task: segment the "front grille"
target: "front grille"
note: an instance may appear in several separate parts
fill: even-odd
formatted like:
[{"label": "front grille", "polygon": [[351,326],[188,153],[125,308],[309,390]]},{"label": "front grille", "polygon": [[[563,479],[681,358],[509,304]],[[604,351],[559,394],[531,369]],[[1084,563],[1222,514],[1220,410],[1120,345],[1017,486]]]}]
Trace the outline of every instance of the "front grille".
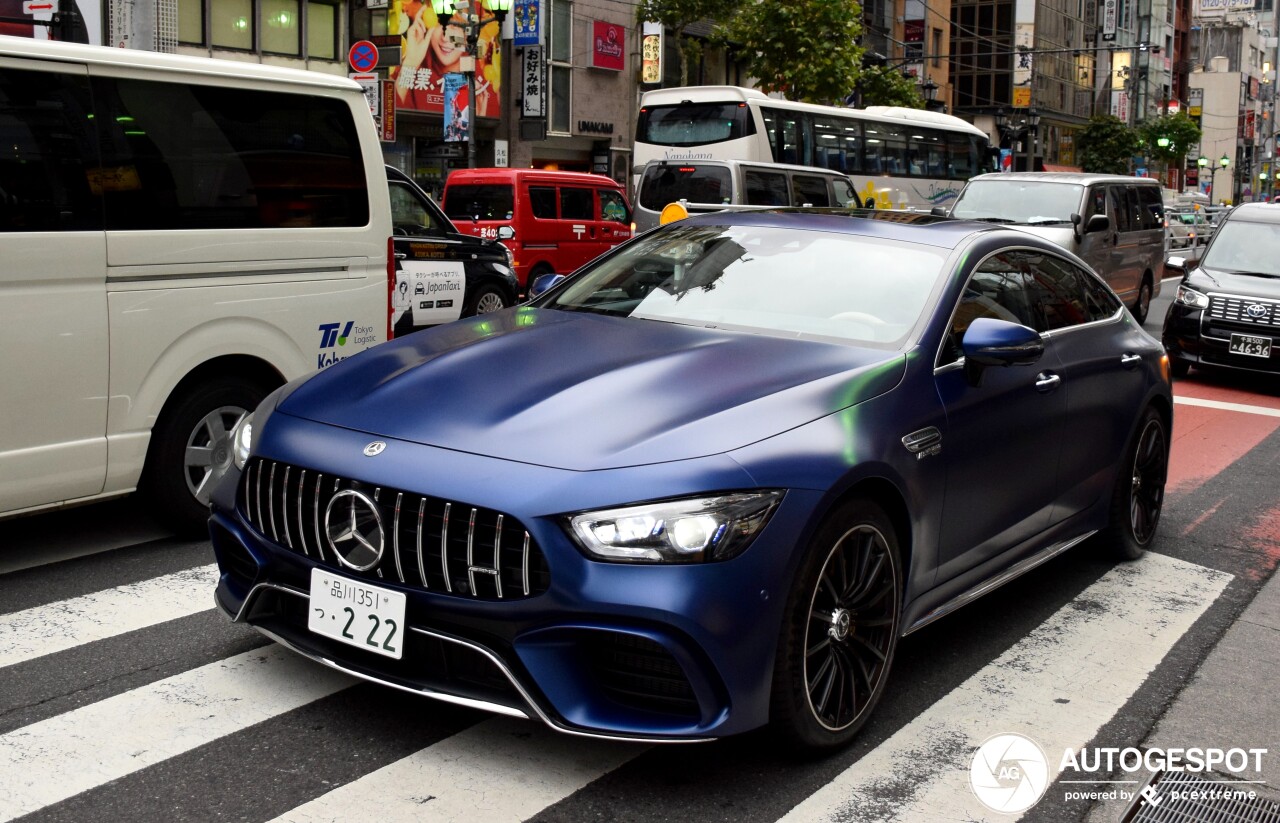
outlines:
[{"label": "front grille", "polygon": [[[515,599],[539,595],[549,588],[549,574],[543,553],[518,520],[501,512],[457,502],[374,485],[256,457],[246,468],[241,486],[240,510],[262,537],[347,575],[406,584],[434,592],[486,600]],[[383,550],[375,562],[367,556],[355,565],[369,567],[361,572],[341,564],[327,537],[325,515],[330,502],[340,491],[358,491],[376,503],[382,524]]]},{"label": "front grille", "polygon": [[1210,298],[1208,319],[1252,327],[1271,327],[1280,326],[1280,302],[1269,300],[1235,295],[1213,294]]},{"label": "front grille", "polygon": [[646,637],[610,631],[585,632],[584,641],[590,666],[600,688],[616,701],[629,707],[692,718],[698,717],[698,703],[684,671],[676,659],[660,644]]}]

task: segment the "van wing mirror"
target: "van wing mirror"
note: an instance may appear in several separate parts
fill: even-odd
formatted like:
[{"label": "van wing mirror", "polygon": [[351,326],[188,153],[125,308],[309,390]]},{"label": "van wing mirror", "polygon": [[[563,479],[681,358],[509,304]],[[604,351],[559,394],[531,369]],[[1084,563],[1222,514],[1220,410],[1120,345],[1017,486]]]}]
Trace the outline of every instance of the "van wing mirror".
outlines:
[{"label": "van wing mirror", "polygon": [[497,240],[514,240],[516,237],[516,233],[514,228],[510,226],[500,226],[497,231]]},{"label": "van wing mirror", "polygon": [[1084,228],[1084,234],[1106,231],[1110,228],[1110,221],[1108,215],[1098,214],[1093,214],[1088,220]]}]

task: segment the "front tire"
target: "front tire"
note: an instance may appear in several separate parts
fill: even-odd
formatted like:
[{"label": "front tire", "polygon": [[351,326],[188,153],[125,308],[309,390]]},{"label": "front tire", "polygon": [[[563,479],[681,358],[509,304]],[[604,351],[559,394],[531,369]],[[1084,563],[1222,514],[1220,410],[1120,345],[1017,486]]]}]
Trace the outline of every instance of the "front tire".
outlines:
[{"label": "front tire", "polygon": [[510,304],[499,289],[491,285],[479,286],[470,298],[465,312],[466,316],[480,315],[495,312],[507,308]]},{"label": "front tire", "polygon": [[1161,513],[1168,466],[1169,440],[1164,420],[1154,408],[1148,407],[1142,418],[1121,464],[1113,492],[1109,525],[1102,534],[1102,543],[1112,555],[1122,560],[1137,560],[1153,542]]},{"label": "front tire", "polygon": [[267,393],[267,389],[251,381],[234,377],[222,377],[198,384],[171,400],[154,429],[141,487],[154,504],[156,517],[183,535],[202,535],[207,529],[209,501],[213,488],[232,468],[231,431],[240,418],[255,409]]},{"label": "front tire", "polygon": [[842,505],[821,526],[810,545],[791,588],[779,640],[773,684],[771,717],[775,730],[792,747],[812,751],[830,750],[847,744],[867,720],[883,693],[900,633],[903,576],[896,534],[884,510],[868,500],[856,499]]}]

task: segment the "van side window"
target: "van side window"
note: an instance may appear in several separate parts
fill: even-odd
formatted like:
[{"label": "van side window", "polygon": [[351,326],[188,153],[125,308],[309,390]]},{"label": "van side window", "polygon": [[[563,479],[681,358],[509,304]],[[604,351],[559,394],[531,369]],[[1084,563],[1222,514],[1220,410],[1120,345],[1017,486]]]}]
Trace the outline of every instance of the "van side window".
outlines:
[{"label": "van side window", "polygon": [[623,197],[619,192],[602,189],[599,192],[601,207],[601,219],[626,224],[630,223],[630,214]]},{"label": "van side window", "polygon": [[1145,185],[1135,187],[1139,205],[1139,211],[1144,229],[1163,229],[1165,212],[1162,195],[1156,186]]},{"label": "van side window", "polygon": [[[461,220],[483,219],[488,220],[508,220],[512,218],[514,201],[513,188],[508,184],[479,184],[477,185],[460,185],[447,187],[443,207],[450,219]],[[552,200],[552,211],[554,217],[554,200]]]},{"label": "van side window", "polygon": [[528,191],[533,217],[541,219],[557,219],[557,204],[556,189],[552,187],[530,186]]},{"label": "van side window", "polygon": [[807,175],[796,174],[792,177],[793,205],[800,205],[807,204],[816,207],[827,207],[831,205],[825,178]]},{"label": "van side window", "polygon": [[1108,187],[1114,221],[1113,230],[1117,232],[1129,232],[1136,229],[1133,220],[1133,210],[1127,195],[1127,187],[1117,185]]},{"label": "van side window", "polygon": [[1089,189],[1086,201],[1085,212],[1082,216],[1086,221],[1093,215],[1098,214],[1106,216],[1107,212],[1106,201],[1107,197],[1106,188],[1101,186],[1096,186]]},{"label": "van side window", "polygon": [[788,205],[788,191],[786,174],[745,169],[743,173],[746,192],[745,202],[749,205],[774,206],[783,206]]},{"label": "van side window", "polygon": [[365,226],[370,213],[359,139],[347,101],[308,95],[170,82],[101,78],[93,81],[99,127],[103,129],[104,167],[119,169],[117,181],[104,192],[108,229],[216,229]]},{"label": "van side window", "polygon": [[0,136],[5,148],[0,154],[0,232],[72,231],[103,230],[100,192],[112,179],[98,163],[96,132],[90,106],[89,82],[86,76],[49,72],[31,72],[6,69],[0,73]]},{"label": "van side window", "polygon": [[593,190],[589,188],[575,188],[566,186],[560,188],[560,219],[591,220],[595,219]]}]

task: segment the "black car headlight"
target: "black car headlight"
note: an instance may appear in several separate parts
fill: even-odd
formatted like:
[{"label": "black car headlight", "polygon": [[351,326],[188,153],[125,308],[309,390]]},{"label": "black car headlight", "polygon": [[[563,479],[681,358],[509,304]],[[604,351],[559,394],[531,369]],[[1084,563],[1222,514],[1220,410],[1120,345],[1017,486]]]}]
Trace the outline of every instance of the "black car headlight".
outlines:
[{"label": "black car headlight", "polygon": [[1184,285],[1179,285],[1175,299],[1177,302],[1188,307],[1198,309],[1204,309],[1209,307],[1209,300],[1208,296]]},{"label": "black car headlight", "polygon": [[761,531],[785,494],[780,490],[766,490],[671,500],[581,513],[567,517],[569,528],[581,547],[595,559],[618,562],[657,563],[691,563],[726,560],[741,554]]}]

